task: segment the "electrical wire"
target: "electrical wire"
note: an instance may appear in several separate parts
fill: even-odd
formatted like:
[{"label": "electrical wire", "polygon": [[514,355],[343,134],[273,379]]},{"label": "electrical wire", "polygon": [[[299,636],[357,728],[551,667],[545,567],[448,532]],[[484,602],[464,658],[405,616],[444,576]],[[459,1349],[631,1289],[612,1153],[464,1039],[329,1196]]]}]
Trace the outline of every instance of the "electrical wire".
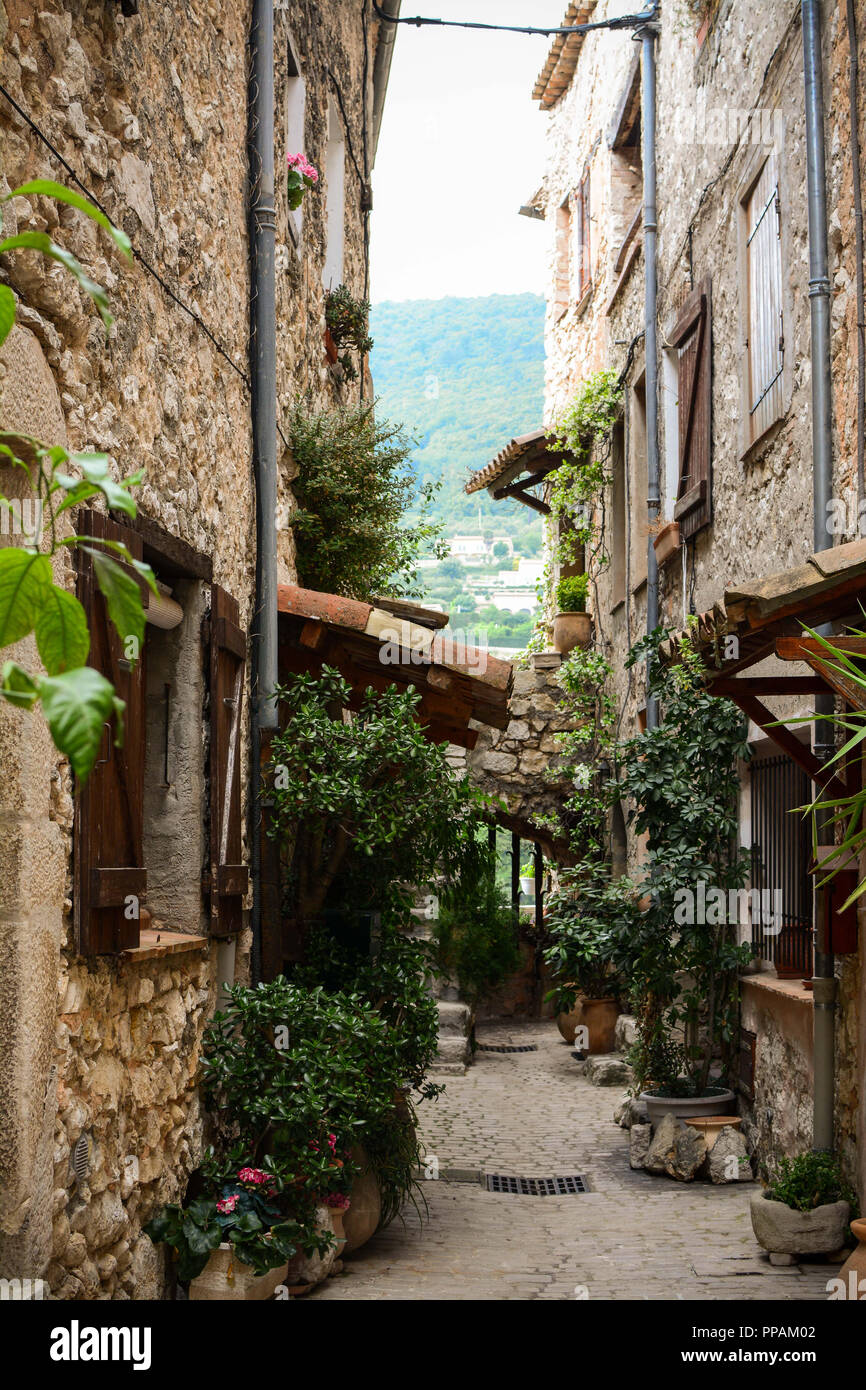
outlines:
[{"label": "electrical wire", "polygon": [[529,36],[562,37],[580,36],[596,30],[638,27],[654,19],[658,8],[657,0],[641,13],[615,17],[604,20],[586,22],[578,25],[545,27],[504,25],[486,22],[449,20],[427,17],[392,16],[383,11],[377,0],[373,0],[373,9],[379,21],[395,25],[402,24],[416,27],[429,26],[524,34]]}]

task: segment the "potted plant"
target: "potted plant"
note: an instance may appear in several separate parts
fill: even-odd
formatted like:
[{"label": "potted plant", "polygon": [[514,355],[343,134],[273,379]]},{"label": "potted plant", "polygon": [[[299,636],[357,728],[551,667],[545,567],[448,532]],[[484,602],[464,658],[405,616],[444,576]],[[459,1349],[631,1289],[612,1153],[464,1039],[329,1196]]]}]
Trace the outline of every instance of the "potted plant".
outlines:
[{"label": "potted plant", "polygon": [[315,1252],[321,1257],[336,1246],[330,1232],[297,1219],[297,1192],[278,1171],[278,1165],[270,1160],[263,1170],[245,1162],[228,1177],[218,1178],[213,1163],[205,1167],[205,1192],[184,1205],[167,1205],[143,1228],[153,1242],[169,1244],[175,1252],[178,1280],[189,1283],[189,1299],[196,1301],[268,1299],[286,1278],[289,1262],[296,1256],[305,1259]]},{"label": "potted plant", "polygon": [[554,649],[566,656],[577,647],[589,646],[592,628],[591,619],[586,610],[589,580],[589,575],[584,573],[563,578],[557,583],[555,593],[556,609],[553,622]]},{"label": "potted plant", "polygon": [[302,153],[291,154],[287,152],[286,157],[288,174],[287,179],[288,203],[291,211],[297,210],[301,205],[307,191],[318,183],[318,172]]},{"label": "potted plant", "polygon": [[338,361],[347,380],[355,380],[358,376],[358,370],[350,354],[353,349],[361,360],[373,348],[373,341],[368,332],[370,306],[368,301],[355,299],[345,285],[341,284],[337,289],[328,291],[325,308],[326,338],[326,349],[330,338],[329,359],[331,349],[336,352]]},{"label": "potted plant", "polygon": [[573,1021],[572,1042],[578,1026],[585,1025],[588,1037],[586,1051],[592,1054],[613,1052],[616,1021],[619,1015],[618,995],[622,982],[610,959],[608,913],[616,911],[622,891],[603,872],[592,877],[584,867],[582,871],[564,871],[558,891],[551,896],[546,924],[551,944],[544,950],[544,958],[558,984],[546,997],[554,999],[561,1031],[566,1040]]},{"label": "potted plant", "polygon": [[758,1241],[780,1263],[793,1263],[792,1257],[813,1254],[830,1254],[845,1246],[851,1212],[856,1210],[856,1196],[841,1176],[837,1160],[829,1153],[805,1152],[793,1158],[783,1157],[772,1180],[766,1189],[752,1195],[750,1209],[753,1230]]},{"label": "potted plant", "polygon": [[521,893],[527,896],[533,896],[535,891],[535,868],[534,861],[531,860],[521,867],[519,880]]}]

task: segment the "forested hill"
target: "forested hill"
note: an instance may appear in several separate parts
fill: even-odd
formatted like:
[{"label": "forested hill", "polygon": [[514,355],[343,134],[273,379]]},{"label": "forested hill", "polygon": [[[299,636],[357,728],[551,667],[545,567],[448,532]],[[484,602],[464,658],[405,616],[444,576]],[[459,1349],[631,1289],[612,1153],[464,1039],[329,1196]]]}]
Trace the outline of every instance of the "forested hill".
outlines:
[{"label": "forested hill", "polygon": [[479,531],[479,507],[482,528],[511,536],[519,553],[536,554],[541,542],[541,525],[536,513],[512,501],[493,502],[485,491],[468,496],[462,490],[470,473],[486,465],[512,438],[541,425],[543,406],[543,338],[544,300],[539,296],[526,294],[379,303],[371,310],[371,333],[374,339],[371,366],[381,417],[402,423],[419,442],[414,457],[420,479],[444,480],[436,511],[446,522],[446,534]]}]

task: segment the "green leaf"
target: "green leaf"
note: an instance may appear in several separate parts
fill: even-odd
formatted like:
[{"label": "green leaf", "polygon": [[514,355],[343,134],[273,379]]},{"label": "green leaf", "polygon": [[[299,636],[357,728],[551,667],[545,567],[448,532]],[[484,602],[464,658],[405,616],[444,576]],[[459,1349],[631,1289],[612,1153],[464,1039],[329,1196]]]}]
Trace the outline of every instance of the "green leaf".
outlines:
[{"label": "green leaf", "polygon": [[36,640],[39,653],[49,675],[53,676],[85,665],[90,647],[90,640],[85,611],[76,597],[66,590],[52,584],[48,589],[35,625]]},{"label": "green leaf", "polygon": [[88,276],[75,256],[52,241],[47,233],[32,231],[27,231],[5,239],[0,244],[0,254],[15,249],[31,249],[39,251],[45,256],[62,264],[74,277],[82,288],[94,302],[107,332],[114,320],[109,309],[106,291]]},{"label": "green leaf", "polygon": [[109,556],[90,547],[84,547],[92,557],[97,582],[104,597],[110,618],[123,641],[131,636],[137,640],[139,653],[143,644],[145,629],[145,614],[139,585],[131,574]]},{"label": "green leaf", "polygon": [[34,628],[46,596],[46,592],[52,581],[51,567],[47,557],[15,547],[0,549],[0,647],[14,643],[24,637]]},{"label": "green leaf", "polygon": [[12,290],[7,285],[0,285],[0,346],[5,341],[15,321],[16,311],[16,299]]},{"label": "green leaf", "polygon": [[83,781],[92,769],[102,742],[104,726],[117,710],[117,698],[110,682],[92,667],[82,667],[53,677],[43,677],[38,683],[42,707],[56,747],[68,756],[74,773]]},{"label": "green leaf", "polygon": [[[109,508],[122,511],[134,518],[137,513],[137,506],[128,489],[127,480],[116,482],[110,477],[108,456],[100,453],[75,453],[70,456],[70,460],[81,468],[85,481],[105,495]],[[58,479],[64,487],[74,481],[64,476]],[[140,475],[136,474],[129,480],[137,484],[140,480]]]},{"label": "green leaf", "polygon": [[129,259],[133,258],[131,243],[126,233],[112,223],[106,215],[89,200],[81,195],[54,181],[45,179],[36,179],[18,187],[6,196],[3,201],[19,196],[35,194],[51,197],[64,202],[83,212],[107,231],[123,254]]},{"label": "green leaf", "polygon": [[9,703],[23,708],[30,709],[38,698],[38,686],[35,680],[22,668],[15,662],[9,661],[4,664],[0,681],[0,693]]}]

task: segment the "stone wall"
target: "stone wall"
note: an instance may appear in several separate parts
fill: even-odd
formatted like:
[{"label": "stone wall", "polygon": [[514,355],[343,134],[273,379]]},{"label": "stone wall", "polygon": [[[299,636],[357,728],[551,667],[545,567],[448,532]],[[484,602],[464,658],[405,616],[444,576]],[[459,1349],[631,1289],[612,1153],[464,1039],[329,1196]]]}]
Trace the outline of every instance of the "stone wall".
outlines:
[{"label": "stone wall", "polygon": [[812,996],[797,982],[752,977],[741,982],[741,1027],[756,1035],[753,1098],[741,1098],[740,1106],[750,1150],[756,1152],[760,1162],[771,1169],[781,1157],[810,1149],[812,1136],[813,1063],[812,1058]]},{"label": "stone wall", "polygon": [[[20,197],[3,207],[3,232],[48,231],[108,290],[116,322],[107,341],[92,306],[63,269],[26,250],[3,257],[2,274],[19,297],[18,326],[0,352],[1,423],[71,447],[107,452],[119,476],[145,469],[137,500],[147,517],[212,560],[214,579],[238,600],[243,627],[250,627],[255,583],[255,502],[251,441],[247,120],[249,5],[186,0],[172,6],[144,4],[133,18],[101,0],[0,0],[0,72],[4,86],[132,241],[140,259],[127,266],[102,231],[80,213],[41,196]],[[173,938],[180,949],[80,960],[72,940],[73,782],[41,719],[0,705],[0,1016],[0,1274],[48,1278],[59,1297],[151,1298],[163,1289],[162,1262],[139,1229],[156,1207],[181,1195],[200,1154],[205,1131],[194,1081],[204,1023],[215,1005],[217,977],[248,972],[249,932],[240,938],[236,967],[215,944]],[[349,386],[325,361],[323,342],[326,182],[308,194],[298,245],[289,231],[285,171],[290,37],[306,83],[305,125],[297,147],[323,170],[329,101],[336,101],[346,120],[344,280],[357,296],[365,291],[367,254],[361,180],[347,149],[368,169],[375,25],[351,0],[279,9],[275,37],[279,408],[281,424],[299,392],[317,409],[355,399],[368,380]],[[1,192],[39,176],[69,183],[68,174],[28,124],[0,96]],[[204,806],[195,753],[204,747],[204,724],[174,735],[173,755],[191,763],[185,803],[175,808],[178,837],[188,828],[184,874],[199,854]],[[166,872],[153,876],[160,926],[196,933],[202,904],[187,892],[173,899]],[[281,456],[279,559],[281,581],[296,578],[290,531],[292,459]],[[73,1178],[69,1156],[83,1134],[90,1148],[89,1175],[81,1185]],[[33,670],[39,662],[29,638],[10,654]],[[72,568],[58,561],[56,581],[73,584]],[[248,763],[248,726],[244,721],[239,757]],[[192,605],[197,623],[205,592]]]}]

